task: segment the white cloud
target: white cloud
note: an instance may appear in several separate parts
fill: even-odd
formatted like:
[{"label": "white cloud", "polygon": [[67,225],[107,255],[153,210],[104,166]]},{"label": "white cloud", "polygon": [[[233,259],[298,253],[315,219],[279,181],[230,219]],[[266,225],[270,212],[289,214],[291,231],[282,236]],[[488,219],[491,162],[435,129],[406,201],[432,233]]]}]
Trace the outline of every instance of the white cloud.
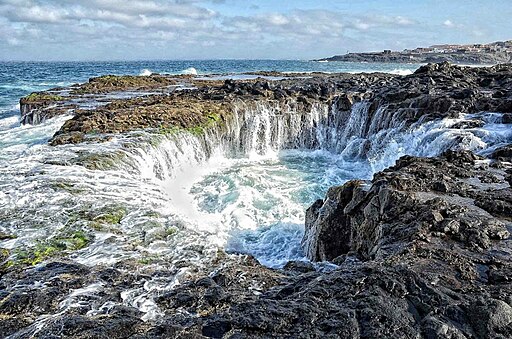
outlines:
[{"label": "white cloud", "polygon": [[443,22],[443,25],[450,28],[454,27],[455,25],[451,20],[447,20]]},{"label": "white cloud", "polygon": [[[8,55],[30,56],[36,59],[52,58],[55,54],[65,59],[68,55],[108,59],[120,57],[146,58],[271,57],[321,57],[326,55],[358,50],[375,50],[433,44],[440,28],[439,23],[409,16],[405,11],[383,14],[374,8],[356,13],[330,9],[298,9],[299,5],[275,6],[273,11],[263,4],[257,8],[241,0],[112,0],[0,0],[0,59],[6,59]],[[446,20],[443,27],[462,28],[459,17],[444,13],[451,20]],[[462,29],[452,29],[451,34],[461,34]],[[239,9],[226,9],[228,4]],[[474,36],[477,32],[467,33]]]}]

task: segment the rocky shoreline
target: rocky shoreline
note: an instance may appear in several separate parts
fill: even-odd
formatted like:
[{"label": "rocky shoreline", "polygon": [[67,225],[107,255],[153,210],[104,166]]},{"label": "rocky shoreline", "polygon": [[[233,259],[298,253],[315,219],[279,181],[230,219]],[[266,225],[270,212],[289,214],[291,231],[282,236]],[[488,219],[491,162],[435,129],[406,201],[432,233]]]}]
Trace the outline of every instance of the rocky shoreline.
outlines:
[{"label": "rocky shoreline", "polygon": [[[105,85],[99,79],[93,79],[88,83],[64,91],[58,89],[39,94],[35,93],[19,100],[23,123],[39,123],[49,118],[65,114],[74,114],[55,135],[51,141],[52,145],[83,142],[89,137],[95,142],[102,138],[108,139],[108,135],[141,129],[158,129],[165,131],[174,128],[192,129],[199,132],[201,128],[216,122],[220,124],[229,120],[234,111],[233,104],[238,101],[249,102],[265,101],[286,104],[293,101],[303,105],[305,110],[316,102],[335,104],[342,110],[350,110],[354,103],[365,100],[371,103],[371,115],[380,107],[387,104],[387,115],[410,124],[421,119],[425,121],[456,116],[462,113],[474,113],[485,111],[511,113],[512,109],[512,99],[509,94],[511,65],[501,65],[485,68],[458,67],[445,63],[421,66],[413,75],[405,77],[379,73],[365,74],[314,74],[310,76],[298,75],[278,81],[265,81],[266,74],[252,80],[237,81],[199,80],[156,75],[149,77],[110,77]],[[126,98],[113,96],[97,96],[101,93],[128,93]],[[92,107],[89,101],[95,101]]]},{"label": "rocky shoreline", "polygon": [[[228,338],[318,338],[511,338],[512,334],[512,154],[509,144],[495,149],[485,157],[465,150],[463,137],[453,140],[453,148],[434,158],[403,156],[394,166],[375,174],[372,181],[355,180],[329,190],[325,198],[317,201],[307,210],[303,243],[304,252],[310,261],[289,262],[283,269],[271,269],[263,266],[250,256],[227,254],[221,250],[187,275],[172,290],[154,294],[153,299],[161,313],[150,320],[138,308],[121,305],[126,290],[136,288],[144,279],[175,274],[181,267],[145,266],[130,259],[111,266],[85,266],[67,258],[48,259],[33,267],[9,265],[9,253],[2,253],[3,266],[0,281],[0,337],[144,338],[195,337]],[[236,117],[238,104],[252,105],[264,101],[282,107],[292,105],[302,112],[319,103],[336,107],[338,116],[328,115],[326,124],[342,126],[353,106],[364,102],[368,106],[367,117],[358,133],[367,137],[375,130],[390,128],[398,121],[403,128],[416,124],[480,112],[500,112],[502,124],[512,127],[512,65],[500,65],[487,68],[467,68],[444,63],[422,66],[412,75],[404,77],[385,74],[345,74],[286,77],[272,82],[263,75],[251,80],[225,81],[154,75],[150,77],[107,77],[67,89],[57,89],[24,98],[19,102],[24,123],[38,123],[59,115],[73,115],[49,141],[55,147],[67,144],[102,142],[120,134],[143,130],[155,133],[173,133],[180,129],[200,136],[210,129],[229,136],[231,120]],[[92,300],[76,291],[70,302],[69,292],[99,287],[103,291]],[[452,128],[466,130],[484,123],[475,117]],[[204,255],[200,247],[188,249],[196,255]],[[330,261],[330,266],[316,266],[318,261]],[[43,326],[34,330],[33,323],[37,318]],[[312,138],[309,143],[313,148],[318,140]],[[95,309],[93,305],[113,305]],[[363,151],[371,146],[361,145]],[[72,302],[79,306],[67,307]]]},{"label": "rocky shoreline", "polygon": [[351,53],[343,55],[338,55],[327,58],[314,60],[324,62],[356,62],[379,63],[435,63],[448,62],[465,65],[492,65],[498,63],[511,63],[511,53],[502,52],[490,53],[481,52],[477,53],[429,53],[412,55],[409,53],[396,52],[392,53],[374,52],[376,53]]}]

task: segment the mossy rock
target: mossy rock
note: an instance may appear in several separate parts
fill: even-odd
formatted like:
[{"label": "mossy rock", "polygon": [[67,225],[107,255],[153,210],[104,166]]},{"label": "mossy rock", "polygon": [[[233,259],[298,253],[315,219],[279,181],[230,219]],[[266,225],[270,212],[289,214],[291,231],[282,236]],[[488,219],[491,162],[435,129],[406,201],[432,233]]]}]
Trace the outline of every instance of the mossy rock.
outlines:
[{"label": "mossy rock", "polygon": [[[88,142],[95,135],[111,136],[117,134],[144,130],[164,135],[175,134],[184,131],[196,135],[203,135],[206,129],[222,125],[227,117],[233,114],[231,103],[211,100],[204,100],[188,96],[170,95],[149,95],[143,97],[114,100],[105,106],[99,107],[93,110],[81,111],[75,111],[75,116],[64,123],[64,124],[49,144],[53,145],[65,143]],[[82,133],[83,139],[70,138],[74,134]],[[101,138],[96,138],[98,142],[107,141]]]},{"label": "mossy rock", "polygon": [[185,131],[194,135],[199,136],[204,135],[206,129],[214,127],[218,123],[222,121],[221,116],[215,113],[210,113],[212,114],[207,114],[205,118],[205,122],[202,123],[196,126],[188,127],[184,128],[176,126],[165,127],[161,127],[158,131],[159,134],[170,135],[175,135],[181,131]]},{"label": "mossy rock", "polygon": [[86,190],[81,188],[77,187],[77,185],[73,183],[63,181],[59,181],[50,184],[50,187],[56,191],[64,191],[68,192],[72,194],[78,194],[86,192]]},{"label": "mossy rock", "polygon": [[127,212],[126,208],[122,206],[110,206],[105,208],[104,208],[101,213],[96,216],[92,219],[93,222],[109,224],[120,224],[122,219],[126,216]]},{"label": "mossy rock", "polygon": [[71,209],[67,211],[68,215],[68,219],[66,223],[66,228],[70,229],[87,227],[96,231],[107,231],[115,233],[119,231],[114,226],[119,225],[122,219],[126,216],[127,212],[126,208],[124,206],[114,205],[105,206],[98,209],[89,204],[82,206],[81,210],[75,210]]},{"label": "mossy rock", "polygon": [[21,103],[26,104],[24,103],[45,102],[61,101],[65,100],[65,98],[59,95],[52,94],[48,92],[35,92],[21,99]]},{"label": "mossy rock", "polygon": [[127,158],[127,154],[121,151],[102,154],[81,154],[77,157],[70,161],[74,164],[79,165],[91,170],[106,170],[115,169]]},{"label": "mossy rock", "polygon": [[10,252],[9,250],[4,248],[0,248],[0,275],[3,271],[3,270],[10,266],[8,261],[9,255],[10,257]]},{"label": "mossy rock", "polygon": [[163,216],[159,212],[153,211],[148,211],[144,213],[144,216],[150,218],[162,218]]},{"label": "mossy rock", "polygon": [[91,78],[88,83],[80,85],[72,91],[72,94],[86,94],[103,93],[117,91],[139,89],[164,88],[164,87],[176,84],[176,80],[172,79],[169,77],[157,75],[147,76],[116,75],[105,75],[99,77]]},{"label": "mossy rock", "polygon": [[1,231],[0,232],[0,241],[5,240],[15,239],[17,238],[16,235],[5,233]]},{"label": "mossy rock", "polygon": [[57,256],[67,252],[83,249],[89,245],[93,238],[92,236],[81,230],[77,230],[54,237],[47,240],[37,242],[35,246],[26,248],[18,248],[13,251],[14,258],[6,266],[15,266],[19,265],[24,266],[36,265],[46,260]]},{"label": "mossy rock", "polygon": [[145,265],[149,265],[157,263],[162,261],[162,257],[161,256],[153,255],[145,255],[143,256],[142,256],[137,260],[139,264]]}]

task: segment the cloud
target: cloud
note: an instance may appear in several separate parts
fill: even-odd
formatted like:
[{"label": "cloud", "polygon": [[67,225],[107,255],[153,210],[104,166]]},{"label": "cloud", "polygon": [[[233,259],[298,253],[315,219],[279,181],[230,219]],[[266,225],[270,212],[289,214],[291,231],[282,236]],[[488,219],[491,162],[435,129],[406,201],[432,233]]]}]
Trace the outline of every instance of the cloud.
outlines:
[{"label": "cloud", "polygon": [[[320,57],[349,50],[376,50],[399,47],[413,47],[422,43],[431,44],[440,27],[462,27],[454,23],[461,20],[457,17],[452,17],[441,26],[433,20],[410,16],[408,11],[379,11],[376,5],[357,12],[319,6],[308,6],[300,1],[287,4],[258,2],[252,1],[228,0],[0,0],[0,60],[11,57],[45,59],[59,57],[65,59],[69,57],[110,59],[115,58],[214,58],[218,57],[231,58],[298,58]],[[453,35],[464,30],[453,30]]]},{"label": "cloud", "polygon": [[450,28],[454,27],[455,25],[451,20],[447,20],[443,22],[443,25]]}]

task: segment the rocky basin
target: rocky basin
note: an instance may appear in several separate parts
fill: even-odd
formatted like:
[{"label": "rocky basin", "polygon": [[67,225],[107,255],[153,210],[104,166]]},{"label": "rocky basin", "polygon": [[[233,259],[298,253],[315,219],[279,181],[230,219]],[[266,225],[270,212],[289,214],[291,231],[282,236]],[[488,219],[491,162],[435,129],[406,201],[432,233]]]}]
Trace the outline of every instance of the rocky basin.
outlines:
[{"label": "rocky basin", "polygon": [[[402,156],[393,166],[376,173],[371,181],[355,180],[330,188],[324,199],[316,201],[307,209],[302,247],[307,260],[288,262],[281,270],[265,267],[252,257],[223,251],[207,254],[203,246],[190,246],[183,251],[206,260],[182,273],[189,263],[147,265],[144,261],[129,259],[110,265],[86,265],[75,262],[72,257],[37,252],[21,263],[7,251],[3,251],[0,284],[0,336],[18,338],[176,338],[319,338],[512,338],[512,153],[510,144],[501,144],[479,155],[465,149],[464,135],[460,133],[447,150],[435,157]],[[443,63],[423,66],[408,77],[380,74],[299,75],[271,81],[263,77],[240,81],[199,80],[192,77],[161,76],[93,79],[87,84],[35,94],[20,100],[24,123],[38,123],[59,115],[71,115],[49,142],[57,148],[67,144],[100,143],[120,135],[142,131],[171,134],[178,130],[205,137],[203,142],[243,143],[233,127],[247,124],[248,119],[239,119],[240,109],[270,102],[285,130],[279,133],[281,146],[318,148],[332,132],[347,138],[354,136],[367,139],[358,144],[358,156],[366,156],[380,137],[378,133],[467,115],[450,128],[463,131],[483,125],[482,112],[499,113],[500,124],[512,127],[512,64],[482,68],[466,68]],[[149,282],[174,275],[179,277],[171,289],[151,291],[150,306],[144,299],[126,306],[131,289],[149,290]],[[88,246],[78,233],[66,240],[69,246]],[[116,213],[89,216],[97,223]],[[325,112],[312,122],[304,112]],[[311,133],[324,125],[330,127],[328,134]],[[298,124],[304,127],[300,133],[291,131]],[[360,120],[352,121],[359,112],[364,112]]]}]

